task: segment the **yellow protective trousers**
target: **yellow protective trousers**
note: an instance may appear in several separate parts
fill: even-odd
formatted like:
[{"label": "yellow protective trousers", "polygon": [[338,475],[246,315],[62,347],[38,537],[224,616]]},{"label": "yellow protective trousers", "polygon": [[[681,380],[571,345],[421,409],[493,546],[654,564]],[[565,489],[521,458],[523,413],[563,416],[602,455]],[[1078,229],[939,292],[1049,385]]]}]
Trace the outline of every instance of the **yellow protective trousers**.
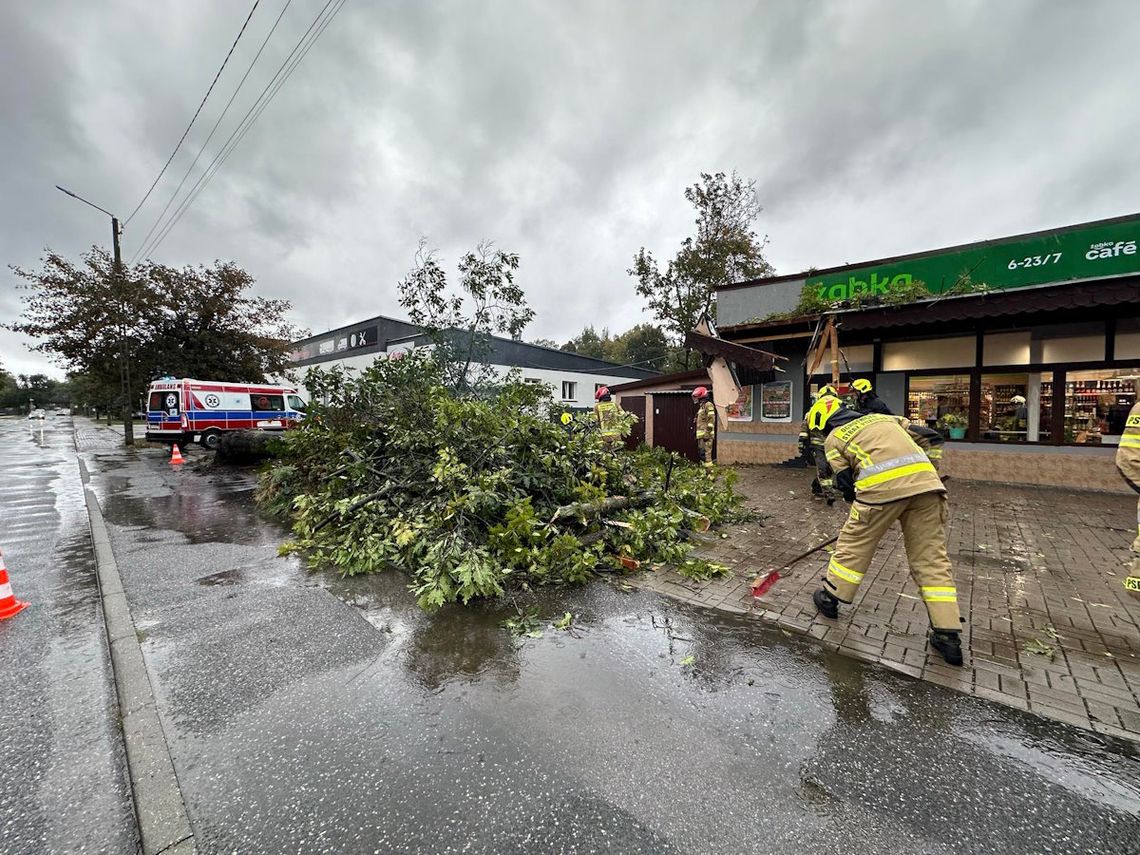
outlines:
[{"label": "yellow protective trousers", "polygon": [[1136,576],[1140,576],[1140,500],[1138,500],[1137,513],[1137,536],[1131,545],[1132,559],[1130,575]]},{"label": "yellow protective trousers", "polygon": [[704,438],[702,437],[697,439],[698,454],[700,461],[707,467],[713,466],[713,451],[714,443],[711,438]]},{"label": "yellow protective trousers", "polygon": [[919,588],[933,628],[960,631],[960,616],[951,565],[946,548],[947,501],[943,493],[929,492],[881,505],[866,504],[855,500],[827,568],[825,585],[839,601],[851,603],[875,553],[879,541],[896,520],[901,524],[911,576]]}]

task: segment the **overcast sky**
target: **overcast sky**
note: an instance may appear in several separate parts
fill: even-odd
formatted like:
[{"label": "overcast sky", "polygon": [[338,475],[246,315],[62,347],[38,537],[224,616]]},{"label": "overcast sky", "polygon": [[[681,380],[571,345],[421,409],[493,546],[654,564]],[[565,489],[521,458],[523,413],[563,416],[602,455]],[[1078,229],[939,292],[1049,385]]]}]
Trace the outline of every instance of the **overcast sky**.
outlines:
[{"label": "overcast sky", "polygon": [[[451,273],[458,255],[484,238],[521,255],[520,277],[538,317],[526,335],[566,340],[589,322],[621,331],[645,317],[626,270],[640,245],[666,258],[691,228],[692,212],[681,194],[704,171],[735,170],[758,182],[771,261],[781,274],[1140,211],[1140,108],[1140,4],[1131,0],[944,0],[772,0],[768,2],[422,2],[350,0],[153,257],[177,265],[231,258],[255,276],[259,294],[292,300],[294,320],[316,332],[378,314],[401,315],[394,285],[409,268],[421,234],[439,248]],[[124,216],[135,207],[175,145],[253,3],[240,0],[2,1],[5,25],[0,32],[0,261],[34,267],[45,246],[72,256],[111,236],[107,218],[52,189],[59,183]],[[286,0],[262,0],[223,76],[166,177],[123,235],[128,261],[190,164]],[[293,0],[190,184],[324,5],[323,0]],[[51,367],[21,336],[0,331],[0,363],[15,373]],[[17,279],[0,273],[0,322],[19,314]]]}]

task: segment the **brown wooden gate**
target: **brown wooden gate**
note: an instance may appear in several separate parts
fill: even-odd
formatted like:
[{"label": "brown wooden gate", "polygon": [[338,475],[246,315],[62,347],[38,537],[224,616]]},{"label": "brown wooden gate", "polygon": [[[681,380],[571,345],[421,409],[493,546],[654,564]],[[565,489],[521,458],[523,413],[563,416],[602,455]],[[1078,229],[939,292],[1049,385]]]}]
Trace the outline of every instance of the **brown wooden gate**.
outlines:
[{"label": "brown wooden gate", "polygon": [[694,422],[696,411],[690,393],[686,391],[682,393],[670,394],[657,393],[650,396],[654,422],[653,445],[676,452],[695,462],[698,458]]},{"label": "brown wooden gate", "polygon": [[646,425],[645,421],[646,409],[646,396],[641,395],[637,396],[622,396],[621,401],[622,409],[635,415],[637,419],[626,441],[626,448],[632,450],[645,442],[646,434]]}]

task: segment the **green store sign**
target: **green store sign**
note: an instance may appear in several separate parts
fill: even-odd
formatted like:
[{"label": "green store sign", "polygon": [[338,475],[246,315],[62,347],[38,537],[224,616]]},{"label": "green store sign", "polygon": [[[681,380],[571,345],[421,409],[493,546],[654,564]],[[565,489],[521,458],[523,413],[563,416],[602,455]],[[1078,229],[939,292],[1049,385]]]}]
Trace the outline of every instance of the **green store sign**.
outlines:
[{"label": "green store sign", "polygon": [[820,298],[830,301],[847,300],[859,295],[883,295],[894,289],[921,281],[932,294],[944,293],[964,284],[984,285],[994,289],[1009,289],[1043,284],[1140,272],[1140,214],[1131,217],[1074,227],[1049,233],[991,241],[891,262],[848,269],[842,272],[807,278],[807,285],[815,288]]}]

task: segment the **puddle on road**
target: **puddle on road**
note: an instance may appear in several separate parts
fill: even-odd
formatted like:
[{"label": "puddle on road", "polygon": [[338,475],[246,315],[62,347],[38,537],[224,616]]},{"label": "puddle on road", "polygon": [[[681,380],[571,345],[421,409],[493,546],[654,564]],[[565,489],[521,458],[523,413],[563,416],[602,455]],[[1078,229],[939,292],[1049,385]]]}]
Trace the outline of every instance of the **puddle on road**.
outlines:
[{"label": "puddle on road", "polygon": [[965,563],[970,564],[977,570],[1016,574],[1033,571],[1035,569],[1029,559],[1018,559],[994,556],[988,553],[971,550],[961,550],[953,555]]},{"label": "puddle on road", "polygon": [[196,584],[209,587],[216,586],[236,585],[242,581],[244,575],[243,568],[237,568],[226,570],[196,579]]}]

